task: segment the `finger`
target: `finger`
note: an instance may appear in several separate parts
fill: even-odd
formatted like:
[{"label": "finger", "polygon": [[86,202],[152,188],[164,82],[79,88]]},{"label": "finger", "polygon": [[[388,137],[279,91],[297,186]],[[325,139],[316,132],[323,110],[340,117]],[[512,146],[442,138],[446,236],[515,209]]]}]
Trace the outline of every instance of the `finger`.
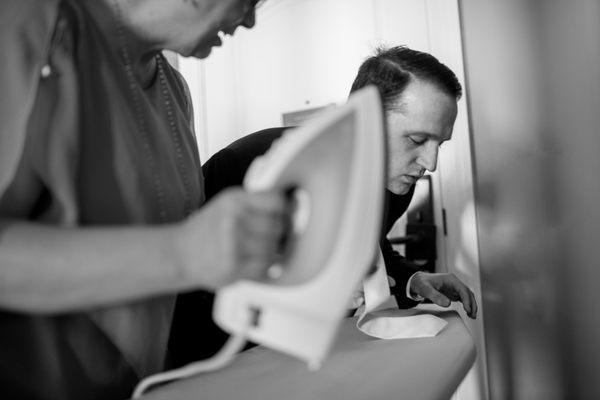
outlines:
[{"label": "finger", "polygon": [[392,277],[388,275],[387,277],[388,281],[388,284],[390,288],[392,288],[396,287],[396,280]]},{"label": "finger", "polygon": [[445,295],[452,301],[456,301],[461,300],[460,293],[458,287],[463,283],[452,274],[448,273],[436,273],[431,275],[431,283],[434,288]]},{"label": "finger", "polygon": [[364,294],[362,290],[358,290],[354,292],[350,303],[349,308],[355,309],[359,308],[363,303],[364,305]]},{"label": "finger", "polygon": [[471,316],[473,311],[472,304],[472,298],[470,289],[461,281],[453,275],[451,275],[451,279],[454,291],[457,291],[460,297],[460,300],[467,315]]},{"label": "finger", "polygon": [[279,216],[260,214],[249,214],[247,213],[240,216],[240,228],[244,230],[247,235],[262,237],[264,237],[270,240],[278,239],[285,234],[286,231],[289,230],[289,223],[286,219]]},{"label": "finger", "polygon": [[251,216],[249,217],[251,231],[256,234],[260,234],[267,230],[269,234],[278,237],[279,245],[283,249],[292,230],[292,206],[283,194],[272,192],[255,193],[249,200],[243,213]]},{"label": "finger", "polygon": [[244,279],[257,280],[264,279],[267,275],[267,271],[269,267],[271,267],[272,263],[266,263],[263,259],[247,258],[244,262],[240,264],[240,268],[237,272],[237,279]]},{"label": "finger", "polygon": [[241,242],[241,247],[238,253],[238,267],[244,276],[265,278],[268,274],[268,271],[272,266],[281,262],[281,254],[279,251],[279,247],[275,241],[267,241],[251,237]]},{"label": "finger", "polygon": [[250,236],[263,241],[268,241],[270,245],[275,246],[275,250],[282,255],[286,253],[289,247],[288,244],[290,243],[292,231],[291,221],[289,219],[272,216],[258,215],[252,215],[245,218],[243,232],[244,230],[246,236]]},{"label": "finger", "polygon": [[471,290],[470,292],[471,301],[472,307],[472,313],[468,316],[474,319],[477,317],[478,307],[478,305],[474,294]]},{"label": "finger", "polygon": [[274,216],[285,217],[291,215],[291,207],[290,202],[284,193],[271,191],[248,193],[245,199],[247,209],[253,213],[269,214]]},{"label": "finger", "polygon": [[420,290],[417,290],[417,294],[418,294],[425,298],[430,300],[434,303],[440,306],[444,307],[448,307],[451,303],[451,302],[445,295],[441,293],[431,286],[425,285],[420,288]]},{"label": "finger", "polygon": [[239,255],[241,260],[247,259],[260,260],[264,260],[264,262],[271,262],[275,260],[279,252],[279,244],[277,236],[269,235],[259,235],[248,233],[245,230],[239,234],[242,236],[238,239],[239,246]]}]

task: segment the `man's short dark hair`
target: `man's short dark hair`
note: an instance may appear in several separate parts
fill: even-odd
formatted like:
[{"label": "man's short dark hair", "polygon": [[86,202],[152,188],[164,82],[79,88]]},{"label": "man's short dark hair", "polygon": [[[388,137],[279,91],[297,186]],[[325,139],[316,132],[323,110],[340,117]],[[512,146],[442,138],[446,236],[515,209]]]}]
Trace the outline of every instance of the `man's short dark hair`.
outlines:
[{"label": "man's short dark hair", "polygon": [[430,54],[411,49],[405,46],[398,46],[387,49],[378,47],[374,56],[370,57],[363,62],[353,83],[350,93],[370,84],[376,85],[382,97],[383,106],[386,111],[391,108],[409,83],[416,78],[436,85],[444,92],[458,100],[462,94],[462,88],[455,74],[445,65],[436,58]]}]

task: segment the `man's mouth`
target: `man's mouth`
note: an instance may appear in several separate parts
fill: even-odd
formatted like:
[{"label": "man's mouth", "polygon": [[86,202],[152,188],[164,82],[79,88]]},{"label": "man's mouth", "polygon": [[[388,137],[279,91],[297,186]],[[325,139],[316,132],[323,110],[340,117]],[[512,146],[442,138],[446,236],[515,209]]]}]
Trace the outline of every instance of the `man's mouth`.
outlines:
[{"label": "man's mouth", "polygon": [[225,37],[229,36],[233,36],[234,32],[237,27],[227,28],[223,30],[218,31],[215,33],[210,38],[206,40],[198,46],[196,50],[201,50],[199,49],[210,47],[210,48],[214,47],[218,47],[222,46]]}]

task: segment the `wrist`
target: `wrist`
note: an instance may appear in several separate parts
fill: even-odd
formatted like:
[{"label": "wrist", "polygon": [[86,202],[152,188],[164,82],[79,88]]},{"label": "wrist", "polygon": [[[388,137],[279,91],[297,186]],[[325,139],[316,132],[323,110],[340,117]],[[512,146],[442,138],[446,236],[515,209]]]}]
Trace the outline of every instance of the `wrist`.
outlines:
[{"label": "wrist", "polygon": [[198,212],[179,223],[173,225],[173,233],[170,239],[174,253],[173,261],[183,289],[201,288],[214,291],[229,281],[230,277],[226,274],[229,270],[223,267],[226,260],[218,257],[219,252],[215,248],[218,244],[213,233],[212,237],[204,227],[209,226]]},{"label": "wrist", "polygon": [[412,284],[415,278],[424,273],[422,271],[418,271],[413,274],[409,279],[406,286],[406,297],[414,301],[420,302],[424,300],[424,297],[423,297],[416,292],[416,291],[412,289]]}]

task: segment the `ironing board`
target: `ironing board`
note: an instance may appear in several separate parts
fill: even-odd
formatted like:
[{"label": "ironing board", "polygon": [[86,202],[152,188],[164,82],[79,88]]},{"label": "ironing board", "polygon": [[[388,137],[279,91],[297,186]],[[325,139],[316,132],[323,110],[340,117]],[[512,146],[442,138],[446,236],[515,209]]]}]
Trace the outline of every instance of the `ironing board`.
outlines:
[{"label": "ironing board", "polygon": [[150,400],[166,399],[179,400],[205,399],[218,400],[297,400],[332,399],[357,400],[374,399],[445,400],[449,399],[472,365],[475,358],[475,347],[471,337],[457,312],[441,310],[432,312],[449,323],[435,338],[386,340],[376,339],[363,334],[356,327],[356,318],[347,318],[342,321],[336,343],[330,355],[318,371],[309,371],[304,362],[278,352],[262,347],[253,348],[241,354],[228,366],[224,369],[167,385],[150,392],[142,398]]}]

